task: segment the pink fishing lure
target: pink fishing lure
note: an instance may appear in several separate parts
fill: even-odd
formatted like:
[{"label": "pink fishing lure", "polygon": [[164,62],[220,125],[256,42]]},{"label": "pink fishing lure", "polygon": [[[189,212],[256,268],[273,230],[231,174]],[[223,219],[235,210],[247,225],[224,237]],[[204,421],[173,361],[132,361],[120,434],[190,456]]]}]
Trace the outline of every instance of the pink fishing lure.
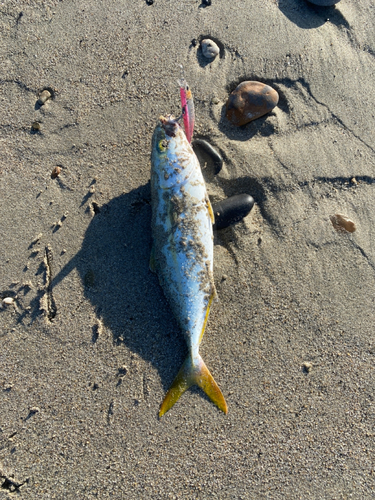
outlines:
[{"label": "pink fishing lure", "polygon": [[190,144],[192,139],[194,129],[195,117],[195,113],[193,100],[191,91],[186,80],[182,77],[179,81],[180,89],[180,94],[182,110],[184,124],[185,134],[187,139]]}]

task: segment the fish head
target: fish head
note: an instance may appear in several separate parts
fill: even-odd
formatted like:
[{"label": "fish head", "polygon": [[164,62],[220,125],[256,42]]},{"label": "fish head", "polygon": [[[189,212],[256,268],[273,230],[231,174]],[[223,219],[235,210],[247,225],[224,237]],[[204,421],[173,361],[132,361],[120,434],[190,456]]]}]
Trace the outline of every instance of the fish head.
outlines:
[{"label": "fish head", "polygon": [[152,142],[152,153],[151,157],[152,163],[152,176],[161,188],[166,189],[181,185],[187,181],[196,165],[195,161],[196,157],[181,127],[176,119],[171,115],[164,117],[160,117],[154,132]]},{"label": "fish head", "polygon": [[176,119],[171,115],[167,117],[160,116],[153,135],[152,146],[152,150],[156,152],[160,156],[166,156],[169,145],[169,141],[178,134],[178,129],[181,128]]}]

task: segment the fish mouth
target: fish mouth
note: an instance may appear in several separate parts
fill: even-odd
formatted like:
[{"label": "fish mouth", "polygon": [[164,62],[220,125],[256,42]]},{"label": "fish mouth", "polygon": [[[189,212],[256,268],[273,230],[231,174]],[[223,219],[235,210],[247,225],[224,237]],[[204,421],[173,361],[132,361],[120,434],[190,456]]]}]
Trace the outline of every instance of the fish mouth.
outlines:
[{"label": "fish mouth", "polygon": [[176,119],[173,115],[168,115],[167,117],[161,116],[159,118],[161,125],[165,132],[167,136],[171,137],[175,137],[179,125]]}]

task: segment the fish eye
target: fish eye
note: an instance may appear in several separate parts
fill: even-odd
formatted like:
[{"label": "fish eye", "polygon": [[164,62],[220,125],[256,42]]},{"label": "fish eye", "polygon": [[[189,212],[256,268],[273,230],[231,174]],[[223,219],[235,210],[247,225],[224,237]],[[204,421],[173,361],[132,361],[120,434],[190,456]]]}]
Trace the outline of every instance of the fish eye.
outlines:
[{"label": "fish eye", "polygon": [[167,148],[168,144],[168,141],[165,139],[161,140],[158,144],[158,147],[160,152],[164,152]]}]

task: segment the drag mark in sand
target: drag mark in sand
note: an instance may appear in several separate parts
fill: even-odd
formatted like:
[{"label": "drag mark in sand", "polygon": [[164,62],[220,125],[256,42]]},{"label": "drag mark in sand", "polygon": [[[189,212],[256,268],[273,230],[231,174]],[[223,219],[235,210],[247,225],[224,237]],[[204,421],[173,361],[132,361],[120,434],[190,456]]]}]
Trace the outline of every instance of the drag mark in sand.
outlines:
[{"label": "drag mark in sand", "polygon": [[112,422],[112,419],[114,414],[114,410],[115,402],[116,401],[112,400],[109,405],[107,415],[107,423],[109,426]]},{"label": "drag mark in sand", "polygon": [[357,242],[352,241],[352,243],[353,247],[357,249],[365,259],[372,269],[375,271],[375,264],[371,259],[370,257],[364,250]]},{"label": "drag mark in sand", "polygon": [[341,126],[349,132],[358,140],[362,143],[374,153],[374,148],[353,131],[350,127],[346,125],[344,121],[335,113],[333,112],[327,104],[318,100],[314,95],[310,87],[310,84],[300,77],[297,81],[301,83],[307,91],[313,100],[318,104],[326,108],[329,113],[333,119],[337,121]]},{"label": "drag mark in sand", "polygon": [[46,293],[45,292],[46,300],[46,313],[48,321],[52,321],[55,317],[57,313],[57,308],[55,300],[53,296],[52,287],[52,283],[53,275],[52,268],[53,258],[52,249],[47,245],[45,248],[45,253],[44,262],[46,270],[46,275],[45,279],[46,281],[45,285]]}]

